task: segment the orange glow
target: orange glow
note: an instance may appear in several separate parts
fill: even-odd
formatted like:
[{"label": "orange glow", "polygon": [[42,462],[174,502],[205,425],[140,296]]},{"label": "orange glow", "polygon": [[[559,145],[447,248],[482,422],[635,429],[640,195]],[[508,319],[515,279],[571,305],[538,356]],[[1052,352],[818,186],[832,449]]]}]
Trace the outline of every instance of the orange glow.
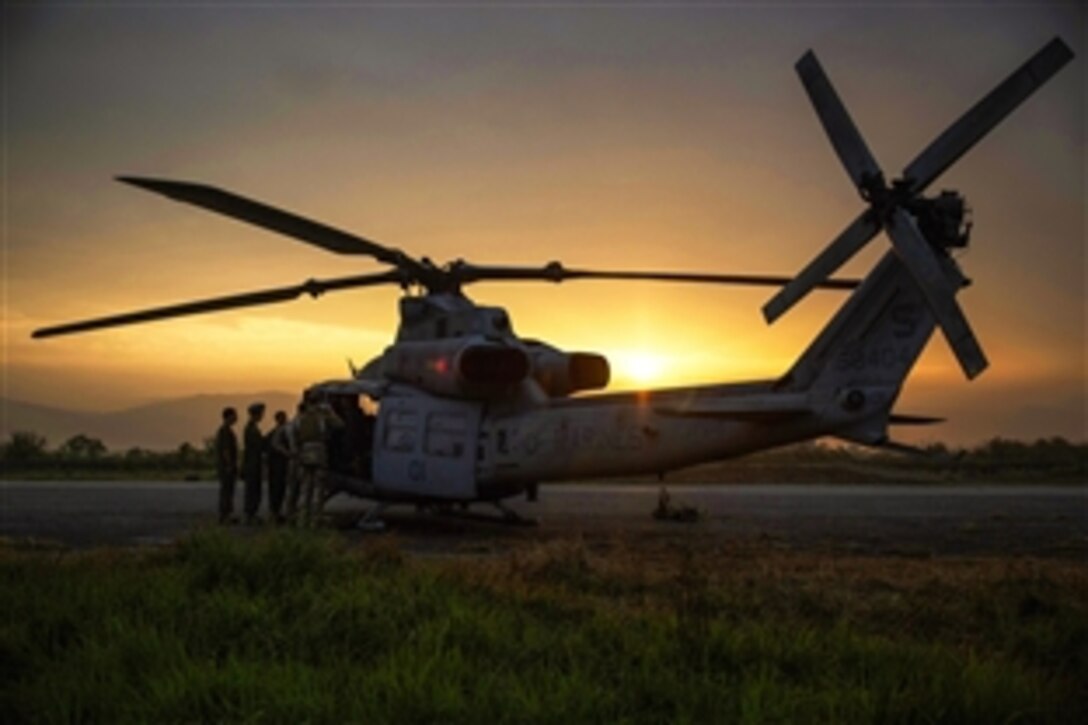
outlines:
[{"label": "orange glow", "polygon": [[628,380],[640,386],[647,386],[664,383],[663,374],[667,371],[668,367],[666,358],[659,354],[640,350],[616,353],[615,358],[615,369],[617,381]]},{"label": "orange glow", "polygon": [[[374,9],[299,14],[291,53],[240,52],[273,46],[284,32],[276,13],[246,14],[212,28],[223,42],[207,43],[210,15],[55,9],[36,18],[5,64],[10,109],[2,267],[4,396],[48,405],[101,410],[198,393],[301,390],[316,381],[347,376],[346,357],[365,365],[393,341],[398,323],[395,285],[38,342],[28,336],[36,327],[148,307],[381,270],[369,257],[334,254],[110,181],[115,173],[158,175],[216,185],[440,263],[461,258],[480,264],[540,265],[558,259],[570,268],[794,275],[862,209],[793,72],[799,49],[815,47],[889,178],[1049,33],[1062,33],[1078,55],[1075,62],[931,187],[961,189],[975,212],[975,234],[962,266],[975,283],[959,297],[993,367],[968,385],[939,332],[925,351],[900,401],[925,413],[974,416],[970,433],[984,437],[993,411],[1081,409],[1054,429],[1085,436],[1084,40],[1067,29],[1084,24],[1079,4],[1036,10],[1029,2],[1016,7],[963,8],[936,24],[928,12],[768,9],[559,8],[523,13],[461,8],[449,25],[428,14]],[[785,372],[847,297],[839,293],[815,293],[770,327],[758,311],[773,290],[654,283],[573,281],[565,283],[498,283],[465,287],[473,301],[507,308],[515,331],[565,350],[597,351],[611,360],[613,390],[774,378]],[[861,277],[890,246],[882,234],[840,274]],[[449,359],[434,361],[436,372],[449,372]]]}]

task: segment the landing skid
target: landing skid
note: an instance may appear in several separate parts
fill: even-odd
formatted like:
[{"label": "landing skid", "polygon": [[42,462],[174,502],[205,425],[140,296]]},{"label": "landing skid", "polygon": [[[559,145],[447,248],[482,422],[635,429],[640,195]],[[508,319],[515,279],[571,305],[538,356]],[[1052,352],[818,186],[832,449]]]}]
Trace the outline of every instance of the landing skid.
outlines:
[{"label": "landing skid", "polygon": [[504,505],[500,502],[490,502],[499,512],[499,516],[490,515],[476,512],[469,509],[467,505],[462,505],[458,508],[448,505],[437,505],[423,508],[436,516],[454,519],[512,526],[527,527],[534,527],[539,525],[539,521],[535,518],[524,517],[516,511]]},{"label": "landing skid", "polygon": [[386,527],[385,522],[380,518],[386,509],[386,505],[382,503],[376,503],[356,522],[355,527],[357,530],[368,533],[376,533],[384,531]]}]

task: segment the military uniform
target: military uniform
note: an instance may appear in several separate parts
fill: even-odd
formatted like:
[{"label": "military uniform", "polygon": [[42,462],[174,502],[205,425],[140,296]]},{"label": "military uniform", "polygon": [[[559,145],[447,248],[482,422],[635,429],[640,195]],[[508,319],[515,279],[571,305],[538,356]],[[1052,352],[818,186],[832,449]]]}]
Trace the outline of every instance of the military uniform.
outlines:
[{"label": "military uniform", "polygon": [[234,494],[238,471],[238,447],[237,438],[230,425],[224,422],[218,430],[215,440],[215,452],[217,473],[220,485],[219,492],[219,516],[221,522],[227,522],[233,514]]},{"label": "military uniform", "polygon": [[265,441],[256,421],[251,419],[246,425],[244,433],[244,443],[242,469],[242,476],[244,483],[244,509],[247,520],[251,522],[255,520],[261,503],[263,476],[263,456]]},{"label": "military uniform", "polygon": [[284,437],[290,452],[287,485],[286,506],[288,519],[293,520],[297,517],[301,486],[304,473],[300,458],[300,446],[298,438],[298,430],[301,412],[295,415],[284,427]]},{"label": "military uniform", "polygon": [[[333,432],[343,428],[344,424],[328,405],[320,404],[311,404],[298,416],[297,439],[300,453],[301,475],[304,488],[305,524],[310,526],[321,514],[327,493],[326,488],[327,469],[329,462],[329,445]],[[316,512],[314,501],[316,496]]]},{"label": "military uniform", "polygon": [[283,505],[286,492],[291,453],[291,447],[289,439],[289,423],[283,423],[276,426],[268,435],[266,439],[266,446],[268,459],[269,493],[269,505],[270,511],[277,521],[281,521]]}]

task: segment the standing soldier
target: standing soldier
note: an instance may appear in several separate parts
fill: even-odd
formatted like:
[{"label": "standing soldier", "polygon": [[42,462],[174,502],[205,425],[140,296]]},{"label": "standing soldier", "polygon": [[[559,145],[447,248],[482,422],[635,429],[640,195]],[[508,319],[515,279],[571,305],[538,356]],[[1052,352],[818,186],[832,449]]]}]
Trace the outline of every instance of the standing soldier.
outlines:
[{"label": "standing soldier", "polygon": [[[326,480],[329,461],[329,445],[333,432],[343,428],[344,424],[327,403],[319,402],[313,399],[308,399],[298,419],[297,437],[300,448],[300,458],[302,478],[305,489],[304,499],[305,511],[304,524],[308,526],[314,524],[322,512],[326,494]],[[314,499],[316,495],[316,513],[314,509]]]},{"label": "standing soldier", "polygon": [[287,441],[290,452],[290,461],[288,474],[287,497],[287,517],[293,524],[297,518],[300,489],[304,472],[301,462],[301,447],[298,434],[301,417],[305,409],[305,401],[298,403],[295,415],[285,427]]},{"label": "standing soldier", "polygon": [[292,448],[290,440],[290,429],[285,411],[276,411],[274,418],[275,425],[266,438],[266,446],[268,458],[269,490],[269,505],[272,516],[277,524],[282,524],[285,520],[282,511],[287,484],[288,471],[292,455]]},{"label": "standing soldier", "polygon": [[264,404],[258,402],[250,405],[248,409],[249,418],[244,431],[244,443],[242,469],[242,476],[245,484],[244,495],[244,506],[247,524],[253,525],[260,522],[257,514],[261,503],[262,492],[264,438],[259,427],[265,408]]},{"label": "standing soldier", "polygon": [[238,447],[237,438],[232,428],[237,421],[237,413],[233,407],[227,407],[222,410],[222,423],[215,436],[215,448],[216,468],[220,486],[219,491],[219,520],[221,524],[235,523],[238,519],[233,516],[234,492],[238,469]]}]

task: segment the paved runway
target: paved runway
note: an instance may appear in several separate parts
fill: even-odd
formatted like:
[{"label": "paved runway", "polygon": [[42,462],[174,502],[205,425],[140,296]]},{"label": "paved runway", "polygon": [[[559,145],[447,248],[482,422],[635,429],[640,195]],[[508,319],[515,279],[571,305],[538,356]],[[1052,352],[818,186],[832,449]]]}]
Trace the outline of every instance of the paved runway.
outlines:
[{"label": "paved runway", "polygon": [[[1088,555],[1088,487],[1008,486],[945,487],[923,486],[680,485],[668,486],[674,503],[696,506],[705,516],[695,524],[656,522],[650,517],[659,490],[653,485],[563,484],[541,487],[538,503],[515,499],[511,505],[525,515],[540,519],[539,527],[508,527],[493,522],[452,519],[417,513],[410,508],[391,509],[387,517],[390,531],[415,548],[432,551],[479,547],[480,543],[544,539],[565,535],[606,536],[612,533],[710,543],[725,541],[760,541],[783,547],[913,555],[1006,554],[1084,558]],[[0,482],[0,536],[15,540],[36,539],[76,546],[165,543],[199,525],[213,524],[216,489],[213,483],[121,482],[8,482]],[[347,526],[367,503],[344,498],[329,505],[337,520]]]}]

